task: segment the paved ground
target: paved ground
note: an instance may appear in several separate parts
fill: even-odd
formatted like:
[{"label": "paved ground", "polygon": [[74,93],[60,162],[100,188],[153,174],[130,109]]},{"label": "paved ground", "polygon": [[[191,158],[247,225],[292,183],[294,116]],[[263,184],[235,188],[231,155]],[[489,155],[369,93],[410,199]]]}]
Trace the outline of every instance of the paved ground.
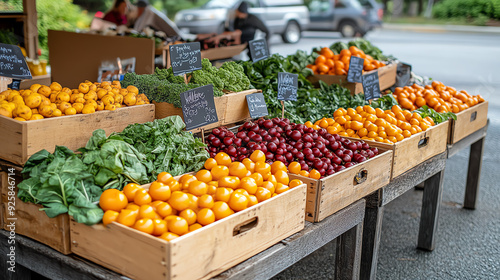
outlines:
[{"label": "paved ground", "polygon": [[[462,209],[469,150],[464,150],[448,160],[444,180],[444,188],[440,214],[436,249],[432,253],[416,250],[422,191],[411,190],[385,207],[377,275],[377,279],[500,279],[500,145],[498,140],[500,136],[500,49],[500,38],[499,34],[476,33],[462,33],[441,31],[437,32],[398,30],[381,30],[369,34],[368,38],[386,52],[412,64],[415,71],[474,94],[481,94],[490,101],[489,110],[490,125],[486,139],[478,208],[474,211]],[[334,260],[334,245],[328,245],[321,250],[312,254],[293,268],[282,273],[274,279],[333,279],[331,267]],[[278,38],[274,38],[271,51],[283,54],[295,52],[298,48],[310,51],[313,46],[326,46],[341,39],[335,33],[310,33],[296,45],[282,44]]]}]

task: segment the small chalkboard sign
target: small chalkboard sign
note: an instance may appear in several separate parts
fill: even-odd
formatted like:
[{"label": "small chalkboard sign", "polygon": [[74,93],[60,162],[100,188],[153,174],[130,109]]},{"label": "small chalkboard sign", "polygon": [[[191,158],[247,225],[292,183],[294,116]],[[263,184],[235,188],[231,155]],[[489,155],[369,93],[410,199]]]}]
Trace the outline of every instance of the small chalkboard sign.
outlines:
[{"label": "small chalkboard sign", "polygon": [[375,72],[368,74],[362,75],[363,79],[362,84],[365,97],[365,100],[369,100],[381,97],[381,93],[380,88],[378,73],[376,70]]},{"label": "small chalkboard sign", "polygon": [[251,118],[253,119],[266,116],[268,115],[268,111],[267,107],[263,93],[258,93],[251,94],[246,96],[247,103]]},{"label": "small chalkboard sign", "polygon": [[269,50],[265,39],[259,39],[255,40],[249,41],[249,45],[251,57],[253,62],[255,62],[268,58],[269,54]]},{"label": "small chalkboard sign", "polygon": [[193,43],[188,43],[172,45],[169,48],[169,52],[171,64],[174,75],[181,75],[202,69],[201,57],[200,44],[199,42],[191,42]]},{"label": "small chalkboard sign", "polygon": [[19,80],[28,79],[32,79],[32,76],[23,55],[21,50],[18,46],[14,45],[4,44],[0,43],[0,76],[11,78]]},{"label": "small chalkboard sign", "polygon": [[282,72],[278,72],[278,100],[282,100],[284,101],[286,100],[297,101],[298,78],[298,74],[294,74]]},{"label": "small chalkboard sign", "polygon": [[8,88],[15,90],[19,90],[20,88],[21,80],[19,80],[13,79],[11,84],[8,85]]},{"label": "small chalkboard sign", "polygon": [[406,63],[400,62],[397,66],[397,71],[395,87],[402,87],[410,85],[412,65]]},{"label": "small chalkboard sign", "polygon": [[351,56],[348,73],[347,74],[347,81],[353,83],[362,83],[362,73],[363,69],[364,59],[359,57],[353,56]]},{"label": "small chalkboard sign", "polygon": [[181,102],[184,120],[186,126],[186,130],[190,130],[213,123],[218,122],[218,118],[214,101],[213,86],[210,84],[205,86],[200,87],[181,93]]}]

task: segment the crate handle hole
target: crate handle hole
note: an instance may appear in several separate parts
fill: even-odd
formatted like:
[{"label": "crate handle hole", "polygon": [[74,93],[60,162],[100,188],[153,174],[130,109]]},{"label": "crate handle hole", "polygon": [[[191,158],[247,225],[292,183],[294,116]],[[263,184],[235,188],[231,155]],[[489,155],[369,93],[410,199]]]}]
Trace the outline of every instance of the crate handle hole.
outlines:
[{"label": "crate handle hole", "polygon": [[426,137],[422,139],[418,142],[418,148],[422,148],[426,146],[427,146],[429,138],[430,137]]},{"label": "crate handle hole", "polygon": [[364,169],[360,171],[355,175],[354,180],[356,184],[360,184],[366,181],[367,180],[368,172],[368,171]]},{"label": "crate handle hole", "polygon": [[258,217],[253,217],[247,221],[240,224],[234,227],[233,232],[233,236],[236,236],[243,233],[248,231],[254,228],[258,225]]},{"label": "crate handle hole", "polygon": [[472,122],[476,120],[477,116],[477,111],[475,111],[471,114],[470,121],[471,122]]}]

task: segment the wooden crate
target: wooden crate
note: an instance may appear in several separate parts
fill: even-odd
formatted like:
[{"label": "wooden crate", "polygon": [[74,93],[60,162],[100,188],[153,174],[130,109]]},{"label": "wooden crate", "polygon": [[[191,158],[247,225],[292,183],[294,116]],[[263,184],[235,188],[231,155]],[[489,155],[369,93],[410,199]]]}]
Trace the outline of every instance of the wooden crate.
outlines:
[{"label": "wooden crate", "polygon": [[88,226],[71,221],[70,225],[71,229],[72,252],[119,273],[134,279],[145,279],[149,280],[158,279],[207,279],[222,272],[271,246],[289,236],[303,229],[305,224],[304,217],[305,213],[306,185],[304,184],[284,193],[195,231],[168,242],[153,236],[135,230],[114,222],[106,227],[101,224],[92,226]]},{"label": "wooden crate", "polygon": [[[350,90],[352,95],[365,92],[363,90],[362,83],[353,83],[347,82],[347,75],[325,75],[315,74],[308,77],[308,80],[312,82],[313,84],[318,85],[320,80],[328,84],[329,85],[334,84],[338,84]],[[367,74],[375,72],[378,72],[379,78],[380,90],[384,90],[390,87],[395,84],[396,80],[397,64],[393,63],[375,70],[363,73]]]},{"label": "wooden crate", "polygon": [[383,187],[390,182],[391,169],[393,154],[392,150],[386,150],[380,149],[380,154],[364,162],[324,178],[317,180],[289,173],[290,179],[301,179],[307,186],[306,220],[310,222],[319,222],[331,215]]},{"label": "wooden crate", "polygon": [[[447,147],[449,124],[449,120],[438,125],[432,127],[425,131],[423,131],[394,144],[381,143],[375,141],[363,140],[371,146],[385,149],[393,150],[392,171],[391,180],[430,158],[445,151]],[[353,140],[360,140],[354,138],[344,137]]]},{"label": "wooden crate", "polygon": [[82,114],[30,121],[22,122],[4,116],[0,116],[0,141],[0,158],[18,165],[24,165],[31,155],[43,149],[53,152],[56,145],[65,146],[73,150],[84,147],[91,136],[93,131],[97,129],[104,129],[107,135],[113,132],[121,131],[129,124],[150,122],[154,120],[155,109],[153,104],[142,105],[120,108],[114,111],[99,111],[95,113],[86,115]]},{"label": "wooden crate", "polygon": [[[215,97],[214,99],[218,118],[218,122],[195,129],[191,130],[194,132],[202,129],[209,129],[242,121],[250,118],[250,116],[246,100],[246,96],[253,93],[259,92],[259,90],[253,89],[242,91],[242,92],[226,94],[220,97]],[[159,119],[174,115],[179,115],[183,117],[182,109],[174,107],[172,104],[164,102],[159,103],[153,102],[155,105],[155,118]]]},{"label": "wooden crate", "polygon": [[470,134],[485,126],[487,123],[488,104],[489,105],[488,101],[479,104],[456,114],[458,120],[451,120],[449,138],[448,144],[453,144],[464,138]]},{"label": "wooden crate", "polygon": [[[31,203],[26,203],[20,200],[17,196],[17,185],[23,180],[19,170],[15,170],[15,175],[10,177],[15,179],[14,197],[16,198],[12,204],[12,193],[8,193],[14,188],[9,188],[8,174],[8,170],[3,170],[2,175],[2,183],[1,194],[2,208],[3,230],[11,231],[10,223],[15,223],[15,233],[34,239],[64,254],[71,254],[69,217],[66,213],[50,219],[44,212],[39,210],[44,206]],[[15,209],[12,213],[8,206],[13,206]]]}]

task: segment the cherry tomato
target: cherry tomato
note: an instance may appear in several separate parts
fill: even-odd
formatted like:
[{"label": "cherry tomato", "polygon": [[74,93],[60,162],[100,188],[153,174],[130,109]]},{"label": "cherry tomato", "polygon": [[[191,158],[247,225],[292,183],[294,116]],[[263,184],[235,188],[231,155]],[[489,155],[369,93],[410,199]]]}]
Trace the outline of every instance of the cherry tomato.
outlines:
[{"label": "cherry tomato", "polygon": [[245,177],[248,171],[246,167],[243,163],[239,162],[232,162],[229,166],[229,175],[234,176],[235,176],[241,179],[241,178]]},{"label": "cherry tomato", "polygon": [[134,203],[135,203],[140,206],[143,205],[151,203],[152,199],[147,190],[143,189],[137,191],[134,197]]},{"label": "cherry tomato", "polygon": [[208,188],[207,184],[201,181],[196,180],[189,183],[189,193],[190,193],[196,196],[201,196],[207,193],[208,192]]},{"label": "cherry tomato", "polygon": [[184,218],[180,217],[175,217],[167,221],[168,229],[171,232],[176,234],[180,236],[184,234],[188,233],[188,223]]},{"label": "cherry tomato", "polygon": [[232,214],[234,214],[234,212],[229,206],[226,202],[221,201],[217,201],[218,202],[215,202],[213,208],[212,206],[212,210],[215,216],[216,220],[219,220],[224,218]]},{"label": "cherry tomato", "polygon": [[203,208],[198,212],[197,221],[200,224],[204,226],[205,226],[214,222],[215,220],[215,215],[213,211],[211,209],[207,208]]},{"label": "cherry tomato", "polygon": [[152,234],[154,230],[154,226],[153,221],[152,219],[140,219],[136,221],[133,227],[135,229],[141,231],[145,233]]},{"label": "cherry tomato", "polygon": [[238,177],[234,176],[225,176],[218,180],[218,186],[220,187],[224,187],[228,188],[235,189],[240,185],[240,180]]},{"label": "cherry tomato", "polygon": [[153,200],[167,201],[170,197],[171,193],[169,186],[161,182],[156,181],[152,183],[151,184],[149,190],[149,194]]},{"label": "cherry tomato", "polygon": [[196,173],[196,178],[200,181],[206,183],[210,183],[208,182],[212,181],[212,175],[210,171],[205,169],[202,169]]},{"label": "cherry tomato", "polygon": [[171,207],[179,211],[181,211],[189,207],[190,202],[189,197],[186,193],[179,191],[173,191],[170,198],[168,201]]},{"label": "cherry tomato", "polygon": [[228,204],[231,209],[237,212],[246,209],[248,206],[249,198],[243,194],[240,193],[235,191],[231,195]]},{"label": "cherry tomato", "polygon": [[212,208],[214,203],[214,199],[211,195],[207,194],[206,194],[199,197],[198,202],[198,207],[201,208]]},{"label": "cherry tomato", "polygon": [[100,197],[99,204],[99,205],[104,211],[111,210],[118,212],[126,207],[128,203],[128,200],[124,193],[116,189],[108,189],[103,192]]},{"label": "cherry tomato", "polygon": [[154,208],[150,205],[143,205],[139,207],[138,219],[154,219],[159,217],[159,215],[155,212]]},{"label": "cherry tomato", "polygon": [[159,219],[154,219],[153,221],[154,229],[152,234],[156,236],[159,236],[163,234],[168,231],[167,223],[165,220]]},{"label": "cherry tomato", "polygon": [[240,185],[239,187],[246,190],[249,194],[255,194],[256,191],[258,186],[257,187],[257,183],[254,178],[250,177],[243,177],[245,178],[241,179]]},{"label": "cherry tomato", "polygon": [[172,241],[174,239],[179,237],[180,236],[176,234],[171,232],[166,232],[164,233],[159,237],[167,241]]},{"label": "cherry tomato", "polygon": [[115,211],[111,210],[107,210],[104,214],[102,219],[103,223],[105,226],[117,220],[119,213]]},{"label": "cherry tomato", "polygon": [[188,208],[184,210],[179,213],[179,216],[185,219],[188,223],[188,225],[191,225],[195,223],[197,219],[197,214],[192,210]]},{"label": "cherry tomato", "polygon": [[135,211],[128,209],[123,209],[119,214],[116,220],[119,223],[130,227],[134,225],[136,221],[137,213],[136,215]]},{"label": "cherry tomato", "polygon": [[135,199],[134,198],[136,191],[142,189],[138,184],[133,183],[129,183],[123,188],[123,192],[127,198],[129,202],[131,202]]},{"label": "cherry tomato", "polygon": [[161,183],[166,184],[169,179],[173,178],[171,174],[167,172],[160,172],[157,176],[157,181]]}]

